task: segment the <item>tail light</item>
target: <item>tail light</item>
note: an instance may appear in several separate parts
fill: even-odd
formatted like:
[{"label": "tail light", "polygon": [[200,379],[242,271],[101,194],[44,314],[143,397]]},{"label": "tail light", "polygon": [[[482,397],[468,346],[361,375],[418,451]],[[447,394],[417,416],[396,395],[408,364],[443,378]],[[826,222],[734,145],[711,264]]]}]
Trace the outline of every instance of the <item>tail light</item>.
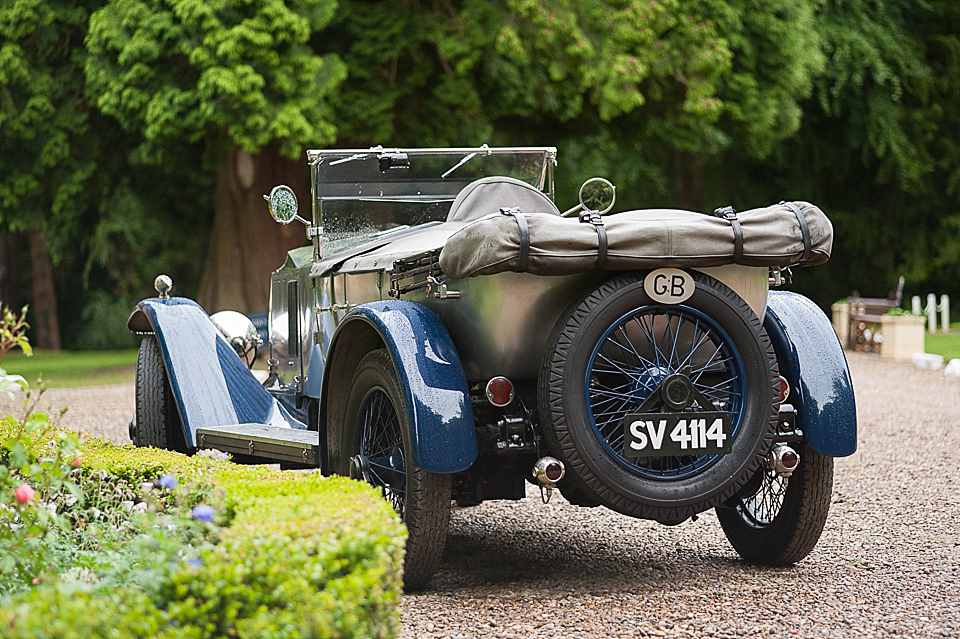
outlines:
[{"label": "tail light", "polygon": [[506,377],[498,376],[489,380],[485,389],[486,398],[493,406],[502,407],[511,403],[514,397],[514,386]]},{"label": "tail light", "polygon": [[790,394],[790,387],[788,382],[783,376],[779,376],[779,403],[784,403],[788,398]]}]

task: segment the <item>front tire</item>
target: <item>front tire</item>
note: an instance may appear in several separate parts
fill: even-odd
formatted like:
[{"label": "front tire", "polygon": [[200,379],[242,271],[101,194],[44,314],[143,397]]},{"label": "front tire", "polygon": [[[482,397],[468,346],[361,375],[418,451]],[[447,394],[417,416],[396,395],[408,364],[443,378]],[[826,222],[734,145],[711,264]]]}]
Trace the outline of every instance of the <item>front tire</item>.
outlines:
[{"label": "front tire", "polygon": [[415,590],[425,586],[439,565],[445,543],[450,517],[451,483],[450,476],[430,473],[417,466],[411,455],[410,425],[398,377],[387,350],[381,349],[370,353],[361,360],[348,395],[341,437],[341,457],[337,472],[366,482],[380,489],[385,499],[389,501],[408,529],[403,580],[405,590]]},{"label": "front tire", "polygon": [[159,448],[189,454],[195,452],[186,445],[183,426],[173,395],[163,361],[162,352],[156,338],[151,335],[143,339],[139,348],[137,360],[135,401],[136,405],[136,417],[132,433],[135,446]]},{"label": "front tire", "polygon": [[716,509],[717,517],[730,543],[741,557],[751,563],[776,566],[791,565],[803,559],[813,550],[821,535],[828,515],[833,483],[833,458],[815,452],[806,445],[798,446],[800,464],[789,478],[780,478],[772,470],[760,469],[756,488],[734,498],[728,506]]}]

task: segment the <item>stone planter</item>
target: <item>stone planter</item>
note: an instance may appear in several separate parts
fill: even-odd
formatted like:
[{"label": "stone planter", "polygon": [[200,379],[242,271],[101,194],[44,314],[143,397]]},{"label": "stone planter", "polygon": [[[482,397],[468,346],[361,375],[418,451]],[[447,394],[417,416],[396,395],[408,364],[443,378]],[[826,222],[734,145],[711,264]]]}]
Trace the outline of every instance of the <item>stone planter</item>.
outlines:
[{"label": "stone planter", "polygon": [[924,339],[925,335],[925,317],[903,315],[893,316],[884,314],[881,318],[880,331],[883,339],[880,351],[882,357],[886,358],[910,360],[915,353],[925,353]]},{"label": "stone planter", "polygon": [[846,349],[849,337],[849,304],[845,302],[831,304],[832,318],[832,324],[839,338],[841,345]]}]

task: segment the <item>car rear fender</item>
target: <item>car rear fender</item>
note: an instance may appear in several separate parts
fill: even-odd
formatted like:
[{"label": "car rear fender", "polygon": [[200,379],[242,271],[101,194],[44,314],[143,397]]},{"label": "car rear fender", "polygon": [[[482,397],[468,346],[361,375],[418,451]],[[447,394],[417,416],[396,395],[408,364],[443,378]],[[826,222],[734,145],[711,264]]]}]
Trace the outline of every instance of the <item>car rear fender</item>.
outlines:
[{"label": "car rear fender", "polygon": [[324,396],[329,401],[345,401],[356,365],[367,352],[382,345],[386,347],[396,368],[408,412],[413,460],[422,468],[432,473],[456,473],[467,469],[475,462],[478,453],[469,390],[458,353],[445,326],[434,312],[422,305],[407,301],[378,301],[354,307],[341,321],[331,341],[323,380]]},{"label": "car rear fender", "polygon": [[854,392],[848,365],[837,335],[823,311],[807,298],[795,293],[783,291],[770,291],[764,326],[774,346],[781,374],[785,377],[791,388],[789,401],[797,410],[797,422],[804,434],[805,440],[815,452],[830,456],[838,457],[852,455],[857,449],[857,424]]},{"label": "car rear fender", "polygon": [[185,298],[171,297],[167,298],[149,298],[138,303],[128,321],[128,326],[133,332],[154,334],[161,349],[164,364],[181,420],[187,445],[192,448],[196,447],[196,429],[248,423],[289,428],[305,428],[264,389],[212,322],[204,310],[195,302]]}]

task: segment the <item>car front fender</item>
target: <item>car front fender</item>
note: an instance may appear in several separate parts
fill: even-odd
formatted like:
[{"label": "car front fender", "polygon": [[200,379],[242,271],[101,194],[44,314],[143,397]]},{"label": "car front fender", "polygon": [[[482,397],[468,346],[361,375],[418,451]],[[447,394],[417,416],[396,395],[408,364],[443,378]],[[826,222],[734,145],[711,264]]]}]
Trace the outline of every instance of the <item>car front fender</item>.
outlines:
[{"label": "car front fender", "polygon": [[[411,428],[410,437],[413,459],[421,468],[434,473],[456,473],[467,469],[475,462],[478,453],[469,390],[458,353],[445,326],[435,313],[422,305],[407,301],[378,301],[354,307],[341,321],[331,341],[328,362],[337,362],[338,351],[362,348],[355,336],[374,331],[390,354],[400,381]],[[331,375],[353,374],[342,366],[327,365],[324,371],[324,388],[329,388]]]},{"label": "car front fender", "polygon": [[196,448],[196,429],[249,423],[288,428],[305,428],[265,390],[221,334],[203,309],[195,302],[185,298],[171,297],[167,298],[149,298],[138,303],[128,321],[128,327],[134,332],[155,334],[163,356],[164,364],[181,420],[187,445]]},{"label": "car front fender", "polygon": [[814,451],[829,456],[839,457],[853,454],[857,447],[857,421],[853,386],[847,362],[838,338],[830,322],[820,308],[809,299],[799,294],[783,291],[770,291],[764,326],[774,346],[781,374],[789,383],[791,390],[789,402],[796,407],[798,424],[804,434],[804,438]]}]

